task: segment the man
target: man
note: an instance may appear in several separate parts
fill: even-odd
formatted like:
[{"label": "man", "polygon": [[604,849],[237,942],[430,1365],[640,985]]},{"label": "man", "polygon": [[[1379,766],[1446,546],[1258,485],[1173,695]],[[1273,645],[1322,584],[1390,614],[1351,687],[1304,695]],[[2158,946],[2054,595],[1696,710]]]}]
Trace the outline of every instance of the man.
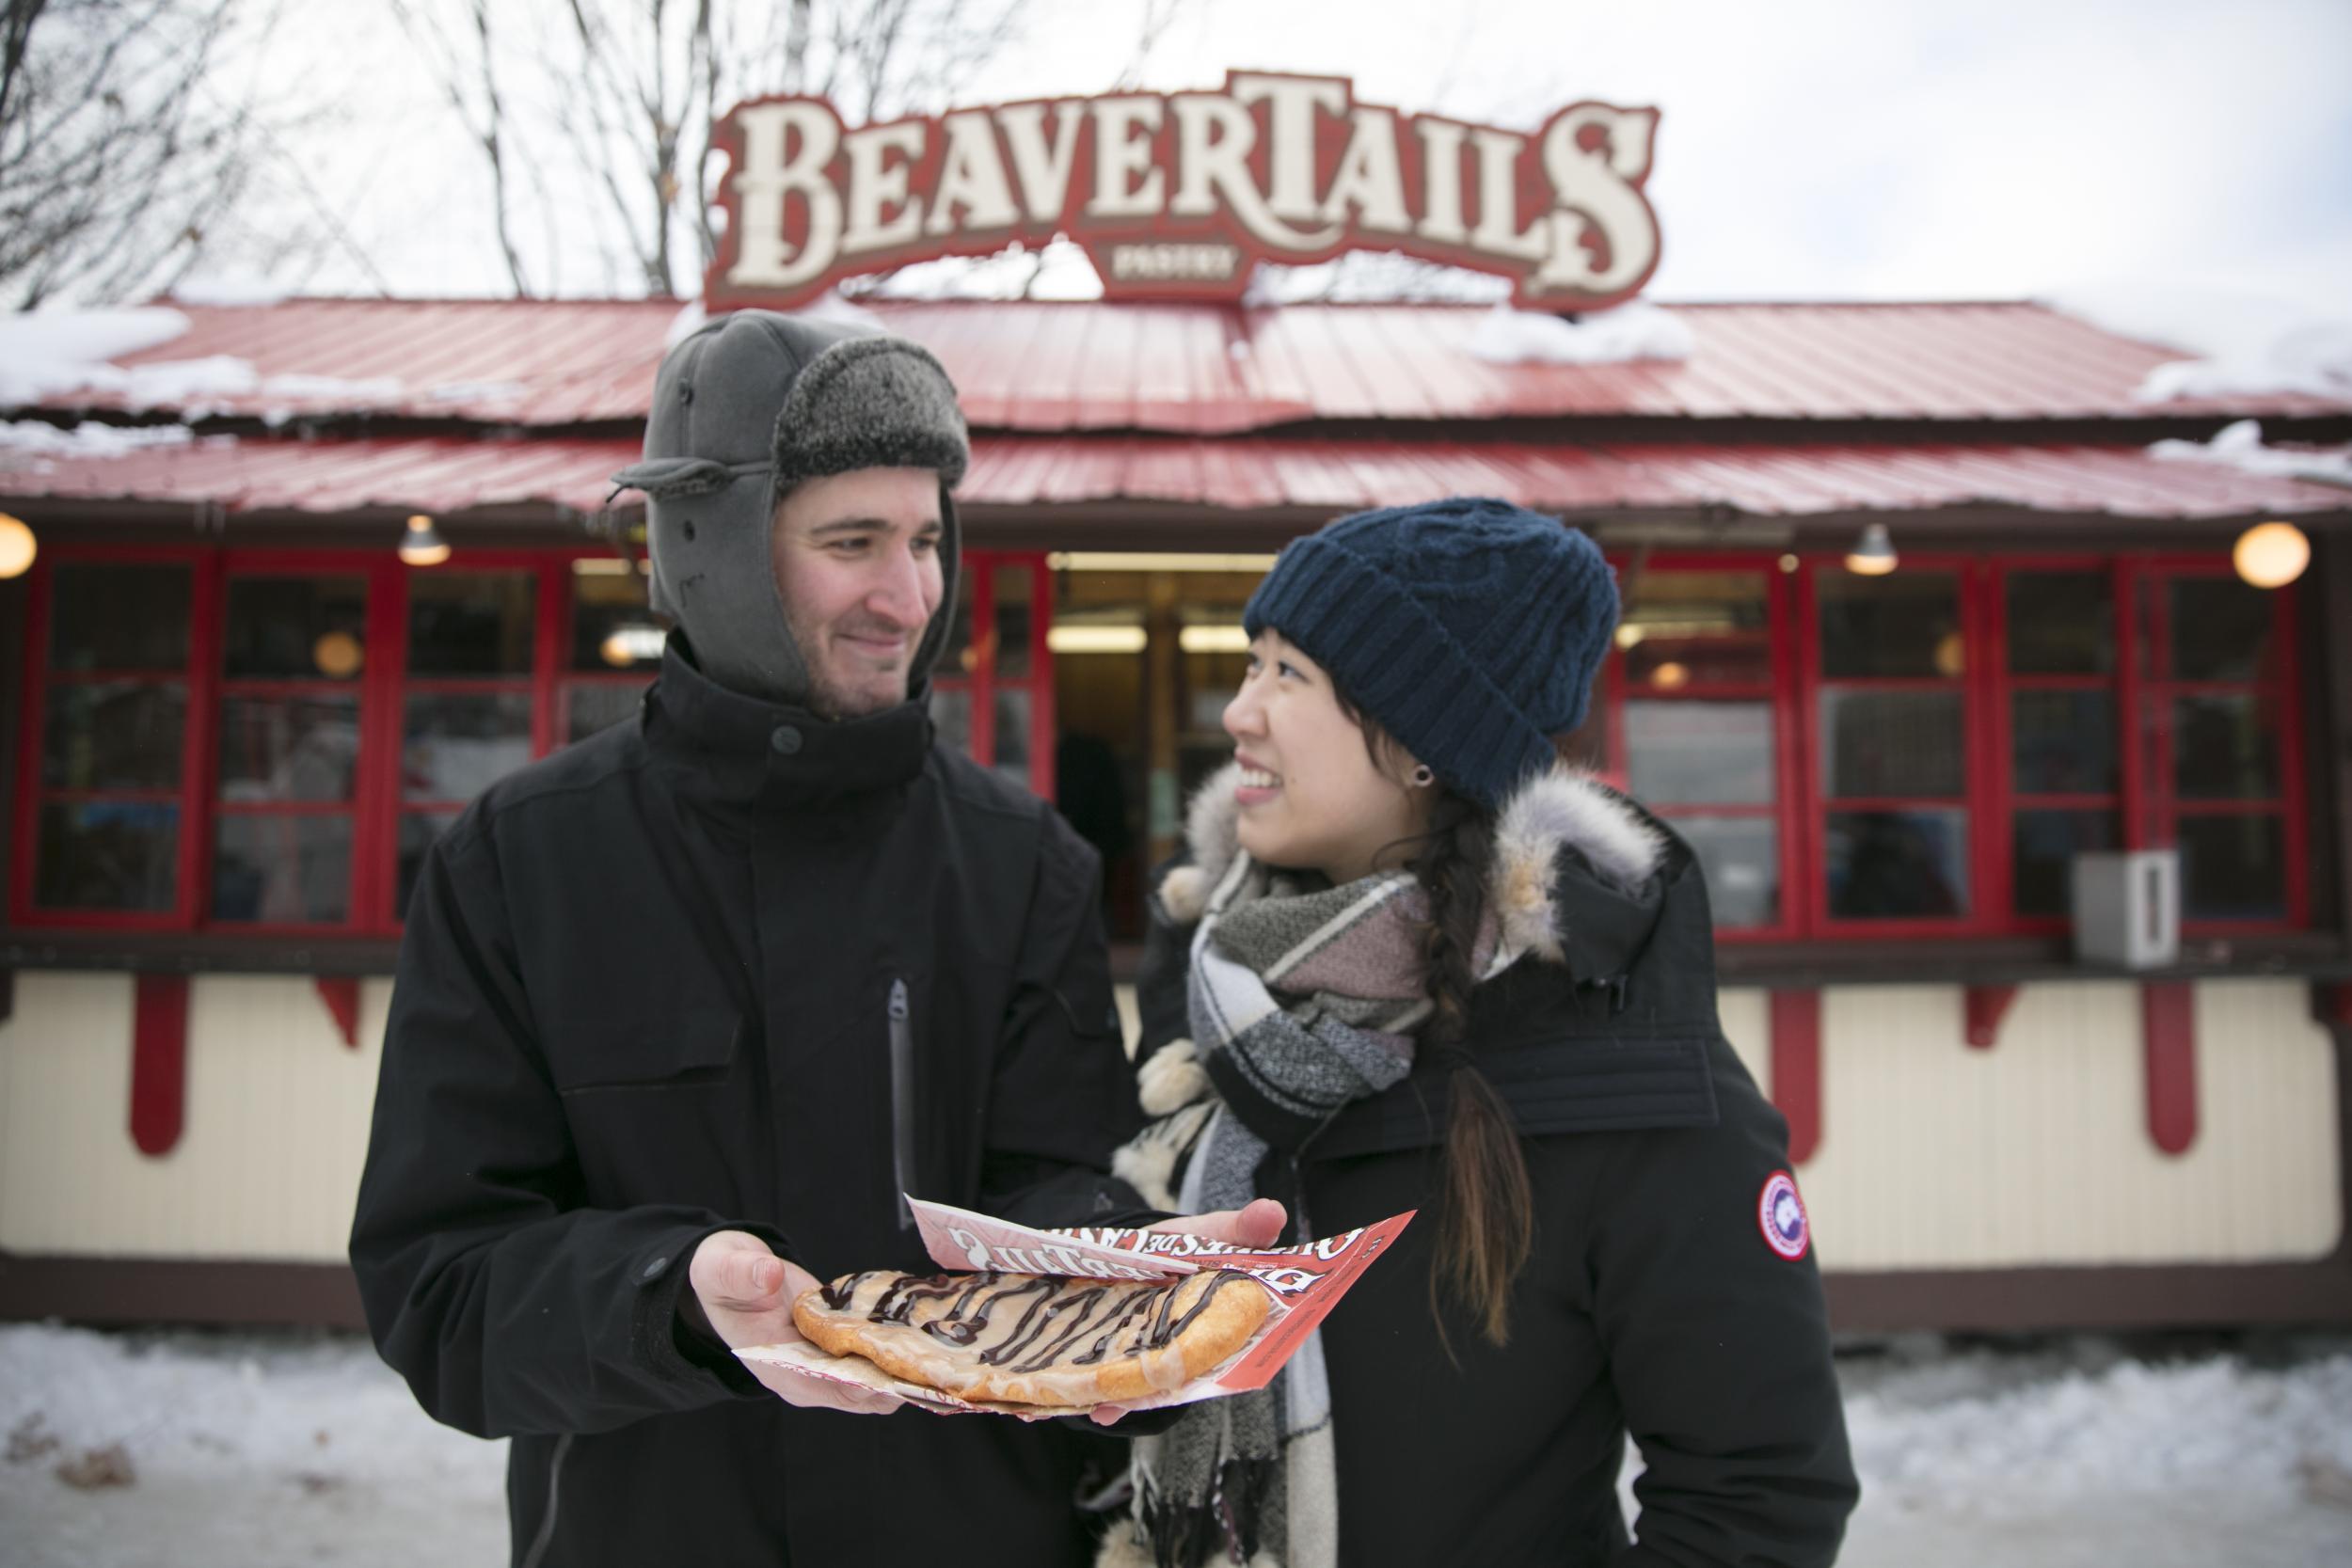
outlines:
[{"label": "man", "polygon": [[1042,802],[933,743],[924,698],[951,618],[959,535],[950,493],[968,462],[964,426],[946,373],[915,344],[760,311],[706,325],[671,353],[659,374],[643,462],[616,478],[648,496],[654,602],[677,624],[642,715],[496,784],[437,843],[416,884],[398,975],[351,1254],[375,1341],[435,1418],[480,1435],[512,1435],[508,1495],[516,1563],[906,1563],[955,1550],[1021,1564],[1084,1561],[1088,1545],[1071,1505],[1080,1435],[993,1418],[869,1414],[875,1396],[768,1392],[727,1348],[792,1338],[788,1303],[820,1277],[862,1268],[927,1267],[901,1191],[1044,1225],[1135,1219],[1140,1199],[1102,1172],[1137,1119],[1096,914],[1096,858]]}]

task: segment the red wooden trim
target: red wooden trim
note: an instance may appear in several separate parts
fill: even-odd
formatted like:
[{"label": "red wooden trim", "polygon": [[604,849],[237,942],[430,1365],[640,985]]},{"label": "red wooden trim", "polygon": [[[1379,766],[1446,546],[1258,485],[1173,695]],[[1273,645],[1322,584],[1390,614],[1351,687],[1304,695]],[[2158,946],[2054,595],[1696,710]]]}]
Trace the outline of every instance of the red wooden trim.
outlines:
[{"label": "red wooden trim", "polygon": [[1031,724],[1030,733],[1030,777],[1032,791],[1048,800],[1056,800],[1056,677],[1049,638],[1053,610],[1051,573],[1042,552],[1028,557],[1031,575],[1030,657]]},{"label": "red wooden trim", "polygon": [[542,565],[534,572],[535,592],[532,693],[532,757],[545,757],[563,743],[564,730],[559,684],[567,645],[570,574],[568,566]]},{"label": "red wooden trim", "polygon": [[1966,1044],[1973,1049],[1991,1050],[1996,1045],[2001,1025],[2013,1004],[2020,988],[2014,985],[2001,986],[1967,986],[1963,991]]},{"label": "red wooden trim", "polygon": [[209,802],[215,790],[220,682],[225,654],[225,578],[216,550],[194,562],[190,575],[188,671],[182,772],[176,916],[181,927],[194,929],[210,912],[209,888],[213,853]]},{"label": "red wooden trim", "polygon": [[1772,1083],[1771,1098],[1788,1124],[1788,1156],[1794,1164],[1804,1164],[1817,1150],[1821,1134],[1820,1006],[1818,990],[1775,990],[1770,996]]},{"label": "red wooden trim", "polygon": [[1829,902],[1826,882],[1826,816],[1820,804],[1824,797],[1818,697],[1821,683],[1817,575],[1822,564],[1818,557],[1803,561],[1794,584],[1794,640],[1798,678],[1787,702],[1793,710],[1797,743],[1797,788],[1788,799],[1789,811],[1804,817],[1801,860],[1791,870],[1798,888],[1796,921],[1801,936],[1811,936],[1825,924]]},{"label": "red wooden trim", "polygon": [[141,974],[135,977],[135,1013],[128,1128],[135,1147],[151,1157],[167,1154],[178,1144],[184,1124],[185,1045],[189,981],[185,975]]},{"label": "red wooden trim", "polygon": [[2141,725],[2138,655],[2139,571],[2130,561],[2119,559],[2113,569],[2111,591],[2115,596],[2115,623],[2117,639],[2116,736],[2120,750],[2118,781],[2122,816],[2119,847],[2129,851],[2147,847],[2145,759],[2140,742]]},{"label": "red wooden trim", "polygon": [[389,932],[398,929],[393,913],[402,732],[401,687],[405,653],[405,567],[393,556],[380,562],[370,578],[367,620],[370,657],[363,671],[363,693],[353,852],[352,923],[358,931]]},{"label": "red wooden trim", "polygon": [[2175,1156],[2185,1153],[2194,1142],[2198,1132],[2198,1109],[2193,983],[2174,981],[2143,983],[2141,988],[2147,1127],[2152,1140],[2162,1152]]},{"label": "red wooden trim", "polygon": [[1800,720],[1804,680],[1798,620],[1798,573],[1782,572],[1775,563],[1767,580],[1768,625],[1772,633],[1771,667],[1773,683],[1773,733],[1776,751],[1775,787],[1780,824],[1778,838],[1780,883],[1778,908],[1770,932],[1776,937],[1792,937],[1801,929],[1812,833],[1805,806],[1809,762],[1804,753],[1804,743]]},{"label": "red wooden trim", "polygon": [[314,978],[315,988],[346,1047],[356,1050],[358,1046],[359,982],[358,976],[339,975],[321,975]]},{"label": "red wooden trim", "polygon": [[977,653],[970,684],[968,741],[970,756],[983,768],[993,768],[994,722],[993,700],[997,657],[997,630],[994,614],[993,572],[999,556],[993,551],[968,554],[962,565],[974,574],[973,584],[971,640],[967,645]]},{"label": "red wooden trim", "polygon": [[2007,696],[2001,688],[2005,654],[2006,610],[1999,563],[1980,561],[1963,580],[1963,627],[1967,733],[1963,753],[1972,791],[1969,841],[1972,889],[1968,902],[1974,924],[1988,932],[2005,927],[2012,912],[2012,832],[2010,811],[2010,720]]},{"label": "red wooden trim", "polygon": [[2275,591],[2270,664],[2275,685],[2274,706],[2278,761],[2285,816],[2283,842],[2287,925],[2299,929],[2310,924],[2309,820],[2306,811],[2302,725],[2305,718],[2296,657],[2298,584]]}]

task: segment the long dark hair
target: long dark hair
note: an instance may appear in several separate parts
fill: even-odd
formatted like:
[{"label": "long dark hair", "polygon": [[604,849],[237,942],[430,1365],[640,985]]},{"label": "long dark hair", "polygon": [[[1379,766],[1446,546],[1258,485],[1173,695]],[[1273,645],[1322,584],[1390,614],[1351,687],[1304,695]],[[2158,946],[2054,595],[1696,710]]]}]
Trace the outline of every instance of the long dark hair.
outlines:
[{"label": "long dark hair", "polygon": [[[1422,1031],[1420,1050],[1436,1053],[1446,1065],[1450,1099],[1431,1306],[1442,1336],[1445,1323],[1436,1296],[1441,1286],[1473,1315],[1484,1338],[1499,1348],[1508,1342],[1510,1291],[1532,1252],[1534,1226],[1531,1179],[1505,1106],[1474,1061],[1469,1037],[1470,996],[1477,982],[1474,956],[1486,906],[1496,823],[1494,811],[1438,784],[1426,830],[1407,864],[1429,904],[1422,951],[1434,1013]],[[1402,749],[1334,685],[1339,708],[1361,729],[1374,766],[1391,773]]]}]

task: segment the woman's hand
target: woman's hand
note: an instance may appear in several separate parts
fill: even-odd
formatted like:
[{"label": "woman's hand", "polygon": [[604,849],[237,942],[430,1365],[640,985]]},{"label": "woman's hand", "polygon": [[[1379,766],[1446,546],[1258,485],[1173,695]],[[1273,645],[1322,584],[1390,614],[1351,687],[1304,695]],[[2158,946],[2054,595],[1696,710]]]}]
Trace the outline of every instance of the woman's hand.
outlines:
[{"label": "woman's hand", "polygon": [[1277,1200],[1258,1197],[1239,1210],[1219,1211],[1162,1220],[1146,1227],[1153,1232],[1193,1235],[1248,1247],[1266,1247],[1277,1243],[1288,1220],[1284,1206]]}]

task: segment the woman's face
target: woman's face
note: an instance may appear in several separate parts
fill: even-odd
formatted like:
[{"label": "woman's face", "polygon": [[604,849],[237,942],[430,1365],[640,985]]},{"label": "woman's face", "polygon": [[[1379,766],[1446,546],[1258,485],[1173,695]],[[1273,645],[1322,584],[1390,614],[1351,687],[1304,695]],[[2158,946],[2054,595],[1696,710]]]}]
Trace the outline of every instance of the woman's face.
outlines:
[{"label": "woman's face", "polygon": [[1364,731],[1341,709],[1334,688],[1322,669],[1270,627],[1252,641],[1248,673],[1222,717],[1243,771],[1236,795],[1239,843],[1257,861],[1291,868],[1321,870],[1338,884],[1406,862],[1418,846],[1406,842],[1425,830],[1432,789],[1412,786],[1405,777],[1416,764],[1398,748],[1385,748],[1393,772],[1375,763]]}]

